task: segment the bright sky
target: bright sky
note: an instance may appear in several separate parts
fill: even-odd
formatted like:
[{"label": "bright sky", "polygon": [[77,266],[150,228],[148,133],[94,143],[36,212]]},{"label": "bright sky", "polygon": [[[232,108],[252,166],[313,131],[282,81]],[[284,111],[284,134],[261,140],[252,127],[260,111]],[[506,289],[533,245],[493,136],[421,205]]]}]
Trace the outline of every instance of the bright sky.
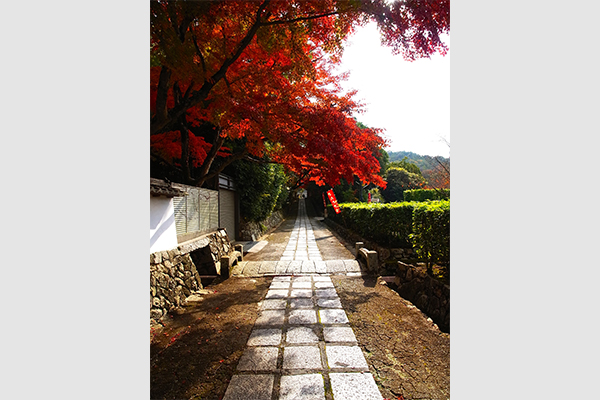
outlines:
[{"label": "bright sky", "polygon": [[[386,151],[409,151],[422,155],[449,157],[450,148],[444,139],[450,144],[450,52],[444,57],[436,55],[429,59],[423,59],[411,62],[405,61],[401,55],[392,55],[391,49],[381,45],[376,25],[372,23],[357,31],[349,40],[345,48],[340,71],[350,71],[350,78],[342,84],[346,90],[353,89],[359,90],[355,98],[365,104],[365,113],[356,116],[357,120],[370,127],[385,129],[385,135],[390,145]],[[446,43],[450,43],[449,37]]]}]

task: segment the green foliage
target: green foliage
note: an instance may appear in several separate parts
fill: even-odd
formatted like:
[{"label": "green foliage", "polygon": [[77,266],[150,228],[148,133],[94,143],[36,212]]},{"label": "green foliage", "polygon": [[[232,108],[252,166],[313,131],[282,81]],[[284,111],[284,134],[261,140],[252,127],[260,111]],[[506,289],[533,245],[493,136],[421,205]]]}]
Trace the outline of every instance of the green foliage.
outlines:
[{"label": "green foliage", "polygon": [[409,237],[418,257],[427,264],[427,269],[431,273],[433,264],[444,265],[449,265],[450,261],[450,202],[446,200],[436,201],[418,203],[414,208],[413,215],[412,233]]},{"label": "green foliage", "polygon": [[413,189],[404,191],[403,195],[405,201],[416,201],[421,202],[431,200],[450,200],[450,189]]},{"label": "green foliage", "polygon": [[436,200],[435,201],[390,203],[383,204],[347,203],[340,204],[341,214],[335,214],[332,206],[328,204],[328,218],[348,229],[357,233],[365,239],[374,241],[383,246],[394,247],[414,248],[417,255],[422,261],[426,262],[430,273],[433,264],[449,267],[450,259],[450,200]]},{"label": "green foliage", "polygon": [[412,209],[419,203],[413,202],[403,202],[401,203],[388,203],[384,204],[370,203],[345,203],[339,204],[341,210],[341,214],[336,214],[332,207],[328,204],[328,218],[341,225],[357,233],[361,236],[366,239],[372,240],[385,246],[394,247],[411,247],[409,236],[412,232]]},{"label": "green foliage", "polygon": [[349,184],[346,180],[342,178],[339,185],[336,185],[333,189],[337,199],[339,203],[354,202],[359,201],[356,195],[356,191],[353,186],[354,185]]},{"label": "green foliage", "polygon": [[381,193],[387,202],[397,202],[405,200],[403,194],[405,190],[416,189],[421,188],[425,183],[424,178],[418,174],[412,173],[403,168],[391,167],[387,171],[386,175],[387,187],[381,191]]},{"label": "green foliage", "polygon": [[409,161],[407,157],[406,156],[400,161],[394,161],[389,163],[389,168],[400,168],[404,169],[409,172],[412,173],[422,176],[422,173],[419,167],[413,162]]},{"label": "green foliage", "polygon": [[288,192],[285,185],[287,179],[282,165],[266,163],[259,163],[243,160],[237,162],[232,165],[232,174],[236,184],[236,190],[239,196],[240,202],[240,213],[245,219],[250,221],[259,222],[270,216],[272,212],[282,208],[288,196]]}]

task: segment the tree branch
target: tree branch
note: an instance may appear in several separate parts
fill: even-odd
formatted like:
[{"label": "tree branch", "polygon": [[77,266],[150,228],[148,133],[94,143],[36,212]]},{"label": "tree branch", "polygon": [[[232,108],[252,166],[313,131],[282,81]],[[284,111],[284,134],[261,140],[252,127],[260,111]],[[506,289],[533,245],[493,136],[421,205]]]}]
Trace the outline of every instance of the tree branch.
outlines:
[{"label": "tree branch", "polygon": [[189,108],[205,100],[210,92],[219,81],[225,77],[227,71],[232,64],[237,61],[243,52],[251,42],[260,27],[262,26],[261,19],[262,14],[271,0],[264,0],[257,10],[255,22],[240,42],[235,53],[224,61],[220,69],[216,72],[207,80],[205,80],[201,88],[191,94],[189,98],[179,104],[170,111],[167,120],[159,122],[155,121],[151,121],[151,135],[157,134],[167,129],[177,121],[179,117],[185,113]]},{"label": "tree branch", "polygon": [[157,95],[155,103],[155,113],[154,120],[157,124],[166,121],[168,115],[167,106],[167,102],[169,81],[171,76],[171,71],[167,66],[162,66],[157,87]]},{"label": "tree branch", "polygon": [[225,137],[221,136],[219,131],[201,167],[199,173],[200,178],[199,178],[194,182],[195,186],[201,186],[206,180],[212,164],[218,152],[222,146],[225,141]]},{"label": "tree branch", "polygon": [[288,20],[279,20],[266,22],[262,23],[262,26],[280,25],[285,24],[291,24],[297,22],[312,20],[329,16],[334,15],[340,14],[342,11],[334,11],[326,13],[310,16],[304,17],[300,17]]}]

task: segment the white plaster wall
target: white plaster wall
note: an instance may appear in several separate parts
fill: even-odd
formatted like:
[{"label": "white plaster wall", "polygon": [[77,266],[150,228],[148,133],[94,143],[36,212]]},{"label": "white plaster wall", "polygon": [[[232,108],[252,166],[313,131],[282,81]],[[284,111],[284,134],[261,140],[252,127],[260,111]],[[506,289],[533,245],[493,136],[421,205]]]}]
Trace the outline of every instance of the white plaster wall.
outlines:
[{"label": "white plaster wall", "polygon": [[150,253],[165,250],[170,250],[178,247],[176,228],[174,216],[174,208],[172,199],[162,196],[151,196],[150,201]]}]

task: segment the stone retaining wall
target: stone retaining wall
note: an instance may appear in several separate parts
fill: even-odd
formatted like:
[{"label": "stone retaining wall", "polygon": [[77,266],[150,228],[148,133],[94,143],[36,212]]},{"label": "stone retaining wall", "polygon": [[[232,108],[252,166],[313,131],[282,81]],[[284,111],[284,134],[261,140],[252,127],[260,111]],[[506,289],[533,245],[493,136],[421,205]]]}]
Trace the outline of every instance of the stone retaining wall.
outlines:
[{"label": "stone retaining wall", "polygon": [[276,211],[271,214],[268,218],[264,220],[259,223],[255,222],[241,222],[240,224],[239,241],[254,241],[258,240],[261,236],[273,228],[279,225],[284,219],[283,215],[281,211]]},{"label": "stone retaining wall", "polygon": [[177,248],[171,250],[155,252],[150,254],[150,317],[154,320],[158,320],[165,316],[170,311],[181,306],[187,297],[202,288],[200,275],[209,271],[220,272],[220,263],[221,257],[229,255],[233,250],[225,229],[221,229],[217,231],[180,244]]},{"label": "stone retaining wall", "polygon": [[449,333],[450,329],[450,287],[430,276],[426,272],[426,268],[411,265],[399,262],[398,269],[394,282],[397,287],[396,291],[404,298],[410,301],[419,309],[433,320],[443,332]]}]

